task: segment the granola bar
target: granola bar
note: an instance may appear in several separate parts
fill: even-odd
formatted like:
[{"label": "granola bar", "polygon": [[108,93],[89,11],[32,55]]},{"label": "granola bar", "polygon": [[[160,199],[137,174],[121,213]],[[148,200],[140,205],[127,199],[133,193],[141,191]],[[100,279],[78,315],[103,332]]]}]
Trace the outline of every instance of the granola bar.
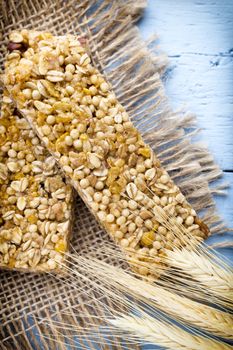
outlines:
[{"label": "granola bar", "polygon": [[[11,45],[16,44],[20,46],[7,57],[6,70],[3,80],[18,108],[30,123],[43,143],[59,164],[66,176],[102,225],[120,246],[138,260],[145,261],[163,256],[166,250],[184,243],[182,238],[176,235],[175,226],[184,227],[184,234],[201,240],[210,234],[208,228],[197,216],[194,210],[171,179],[149,146],[145,144],[137,129],[133,125],[125,109],[118,101],[106,80],[92,64],[90,58],[76,37],[69,35],[60,37],[54,36],[50,33],[40,33],[23,30],[10,35]],[[149,273],[147,267],[141,266],[138,271],[145,276]],[[163,212],[160,216],[158,208]]]},{"label": "granola bar", "polygon": [[41,144],[28,123],[17,111],[14,107],[11,100],[5,90],[2,104],[0,120],[0,195],[1,199],[0,206],[0,268],[17,269],[24,271],[45,271],[58,270],[57,264],[63,262],[64,254],[68,249],[71,226],[72,202],[72,187],[66,183],[53,158]]}]

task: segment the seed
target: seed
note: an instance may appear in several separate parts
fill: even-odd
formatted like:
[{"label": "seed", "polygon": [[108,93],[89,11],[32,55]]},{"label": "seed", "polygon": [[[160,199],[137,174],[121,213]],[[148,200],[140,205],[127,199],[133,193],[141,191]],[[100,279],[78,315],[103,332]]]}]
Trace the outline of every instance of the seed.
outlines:
[{"label": "seed", "polygon": [[109,213],[106,217],[106,221],[109,223],[110,223],[114,222],[114,218],[115,220],[114,215],[110,214]]},{"label": "seed", "polygon": [[145,178],[148,180],[152,180],[155,176],[156,172],[155,168],[150,168],[152,169],[148,169],[145,173]]},{"label": "seed", "polygon": [[40,92],[37,90],[33,90],[32,93],[32,98],[35,100],[40,100],[41,96]]},{"label": "seed", "polygon": [[86,66],[87,65],[90,63],[90,59],[88,55],[86,53],[83,55],[82,56],[80,60],[80,65]]},{"label": "seed", "polygon": [[145,172],[145,168],[144,164],[137,164],[136,169],[138,173],[144,173]]},{"label": "seed", "polygon": [[106,213],[103,211],[99,211],[97,214],[100,220],[101,221],[105,221],[106,217]]},{"label": "seed", "polygon": [[126,221],[126,217],[124,216],[119,216],[121,217],[117,218],[116,222],[119,226],[123,225]]},{"label": "seed", "polygon": [[161,242],[157,241],[153,242],[153,247],[158,250],[162,248],[162,246]]},{"label": "seed", "polygon": [[195,210],[193,209],[191,209],[190,214],[190,215],[195,217],[197,215]]},{"label": "seed", "polygon": [[31,267],[32,265],[32,267],[36,267],[40,261],[41,257],[41,253],[39,249],[36,249],[33,256],[32,261]]},{"label": "seed", "polygon": [[88,179],[81,179],[80,184],[81,188],[85,189],[86,188],[89,186],[89,182]]},{"label": "seed", "polygon": [[0,134],[2,134],[6,133],[6,128],[4,126],[0,125]]},{"label": "seed", "polygon": [[140,213],[140,217],[144,220],[145,220],[152,217],[152,215],[150,211],[144,208],[143,207]]},{"label": "seed", "polygon": [[66,90],[69,95],[72,95],[74,92],[74,88],[72,86],[68,86],[67,85]]},{"label": "seed", "polygon": [[73,170],[70,166],[67,165],[63,166],[63,168],[64,172],[68,174],[72,174],[73,172]]},{"label": "seed", "polygon": [[19,245],[21,243],[22,237],[22,232],[20,228],[16,227],[13,230],[13,232],[11,240],[12,242]]},{"label": "seed", "polygon": [[152,229],[153,225],[152,221],[148,219],[146,220],[145,220],[144,224],[148,229]]},{"label": "seed", "polygon": [[128,205],[131,210],[136,210],[138,206],[137,202],[133,200],[129,200]]},{"label": "seed", "polygon": [[79,131],[76,129],[72,129],[70,133],[70,136],[73,137],[71,138],[75,140],[78,139],[79,135]]},{"label": "seed", "polygon": [[117,231],[114,233],[114,237],[117,239],[122,239],[124,235],[123,232],[119,231]]},{"label": "seed", "polygon": [[47,76],[46,77],[49,81],[54,82],[59,82],[63,81],[65,76],[63,72],[58,71],[54,70],[51,70],[47,72]]},{"label": "seed", "polygon": [[17,201],[17,206],[19,210],[23,211],[25,209],[26,205],[26,201],[25,197],[19,197]]},{"label": "seed", "polygon": [[48,265],[50,269],[55,269],[57,265],[57,264],[53,259],[49,259],[47,262],[47,266]]},{"label": "seed", "polygon": [[65,140],[66,145],[71,146],[72,146],[73,142],[73,140],[71,136],[67,136],[66,135]]},{"label": "seed", "polygon": [[95,202],[92,202],[91,205],[92,210],[95,212],[97,212],[99,209],[99,204]]},{"label": "seed", "polygon": [[32,232],[37,232],[37,225],[33,224],[31,225],[30,225],[28,229],[29,229],[29,232],[34,233]]},{"label": "seed", "polygon": [[105,195],[102,197],[102,202],[104,205],[108,205],[110,201],[109,197]]},{"label": "seed", "polygon": [[129,197],[134,199],[136,196],[138,192],[136,185],[133,183],[129,183],[126,188],[127,193]]},{"label": "seed", "polygon": [[166,206],[167,202],[167,198],[168,197],[165,196],[161,197],[160,202],[162,206]]},{"label": "seed", "polygon": [[27,178],[23,178],[20,183],[20,192],[24,192],[28,186],[29,183]]},{"label": "seed", "polygon": [[109,89],[109,85],[105,82],[104,82],[100,84],[100,88],[103,92],[107,92]]},{"label": "seed", "polygon": [[102,190],[104,187],[104,183],[101,181],[97,181],[95,187],[97,190]]},{"label": "seed", "polygon": [[8,162],[7,165],[8,169],[12,172],[17,172],[19,170],[19,166],[17,162]]},{"label": "seed", "polygon": [[159,226],[158,229],[158,233],[162,235],[165,235],[167,233],[167,229],[165,227],[161,226]]},{"label": "seed", "polygon": [[120,243],[123,248],[124,248],[128,247],[129,243],[128,239],[122,239]]},{"label": "seed", "polygon": [[54,115],[49,115],[46,120],[47,123],[51,125],[53,125],[56,121],[56,119]]},{"label": "seed", "polygon": [[133,222],[131,222],[128,226],[128,231],[131,233],[135,231],[136,229],[136,224]]},{"label": "seed", "polygon": [[52,110],[52,106],[48,104],[44,103],[40,101],[35,101],[34,104],[37,109],[41,112],[45,114],[49,114],[47,115],[51,114]]},{"label": "seed", "polygon": [[30,201],[30,207],[32,208],[36,208],[40,203],[40,198],[38,197],[36,198],[34,198],[34,199]]},{"label": "seed", "polygon": [[181,225],[183,222],[183,218],[181,216],[177,216],[176,219],[178,225]]},{"label": "seed", "polygon": [[98,79],[97,75],[93,74],[95,75],[93,75],[90,77],[91,83],[95,85],[97,83]]},{"label": "seed", "polygon": [[97,168],[99,168],[101,166],[101,162],[99,158],[93,153],[91,153],[88,155],[88,159],[92,167]]},{"label": "seed", "polygon": [[40,80],[39,82],[38,80],[37,84],[37,88],[40,94],[45,97],[48,98],[49,98],[48,92],[47,91],[45,87]]},{"label": "seed", "polygon": [[80,180],[84,178],[84,172],[81,170],[76,169],[75,171],[74,169],[74,177],[76,180]]},{"label": "seed", "polygon": [[73,147],[74,145],[75,149],[80,150],[81,149],[83,144],[81,140],[75,140],[73,143]]},{"label": "seed", "polygon": [[122,210],[122,215],[126,217],[128,217],[130,215],[130,211],[126,208]]},{"label": "seed", "polygon": [[122,116],[119,114],[118,114],[114,117],[114,121],[118,124],[122,123]]},{"label": "seed", "polygon": [[75,66],[73,64],[70,64],[66,65],[66,69],[65,67],[66,71],[72,72],[71,73],[73,74],[75,71]]},{"label": "seed", "polygon": [[176,199],[178,203],[183,203],[184,199],[185,199],[182,193],[178,193],[176,196]]},{"label": "seed", "polygon": [[70,71],[66,71],[65,74],[65,80],[68,81],[72,81],[73,79],[73,75]]},{"label": "seed", "polygon": [[95,202],[100,202],[102,199],[102,194],[100,192],[96,192],[94,195],[94,198]]},{"label": "seed", "polygon": [[30,240],[26,241],[22,246],[22,251],[26,251],[30,246],[32,242],[31,238]]},{"label": "seed", "polygon": [[169,182],[169,177],[166,173],[164,176],[163,174],[160,178],[160,182],[163,184],[167,184],[168,180]]},{"label": "seed", "polygon": [[187,226],[191,226],[194,222],[194,220],[193,216],[188,216],[185,221],[185,222]]}]

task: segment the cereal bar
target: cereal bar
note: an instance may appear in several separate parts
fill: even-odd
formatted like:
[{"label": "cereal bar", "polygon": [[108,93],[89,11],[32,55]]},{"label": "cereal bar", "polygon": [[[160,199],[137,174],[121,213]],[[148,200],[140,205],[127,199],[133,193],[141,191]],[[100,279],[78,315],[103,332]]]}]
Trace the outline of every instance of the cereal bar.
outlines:
[{"label": "cereal bar", "polygon": [[[76,37],[70,35],[58,37],[48,33],[40,33],[24,30],[12,33],[10,46],[18,45],[7,58],[6,71],[3,80],[18,108],[30,123],[45,146],[57,161],[67,177],[104,228],[123,249],[139,260],[149,261],[152,256],[154,261],[164,254],[165,250],[183,243],[172,228],[179,224],[194,237],[201,240],[210,234],[207,226],[200,220],[179,189],[171,179],[149,146],[145,144],[137,129],[133,125],[125,109],[118,101],[106,80],[92,64],[90,58]],[[138,271],[144,275],[148,275],[148,269],[143,265]],[[162,209],[163,216],[168,218],[163,221],[158,216],[158,208]]]},{"label": "cereal bar", "polygon": [[57,263],[63,262],[64,252],[67,252],[71,227],[72,203],[72,187],[66,183],[54,160],[45,148],[41,146],[38,138],[31,129],[27,121],[14,108],[11,100],[5,90],[3,97],[0,120],[0,195],[1,199],[0,206],[0,268],[17,269],[24,271],[44,271],[59,270]]}]

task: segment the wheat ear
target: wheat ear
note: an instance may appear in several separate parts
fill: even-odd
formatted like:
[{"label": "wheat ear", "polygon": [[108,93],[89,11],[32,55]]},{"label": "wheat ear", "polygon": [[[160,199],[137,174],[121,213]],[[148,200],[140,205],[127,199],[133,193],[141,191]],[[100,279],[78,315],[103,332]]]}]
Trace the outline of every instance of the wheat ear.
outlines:
[{"label": "wheat ear", "polygon": [[224,267],[218,266],[215,262],[210,260],[209,257],[199,254],[195,251],[191,251],[184,248],[179,250],[175,249],[172,251],[167,251],[167,259],[168,263],[177,268],[182,270],[187,273],[204,286],[208,288],[211,292],[224,299],[230,303],[232,303],[233,299],[233,274],[225,270]]},{"label": "wheat ear", "polygon": [[123,292],[131,296],[133,296],[141,300],[146,304],[157,308],[176,318],[176,319],[184,321],[201,329],[227,339],[233,339],[233,319],[232,315],[194,301],[185,297],[180,296],[159,286],[153,285],[145,281],[136,278],[122,269],[111,265],[99,260],[94,259],[90,260],[85,258],[78,259],[78,257],[73,257],[75,264],[83,265],[86,271],[90,270],[92,274],[111,289],[119,289]]},{"label": "wheat ear", "polygon": [[[152,279],[147,276],[145,280],[163,287],[164,289],[172,291],[177,295],[183,295],[192,299],[206,303],[206,300],[214,305],[225,308],[227,306],[231,307],[232,303],[230,300],[222,299],[222,295],[211,294],[208,288],[190,277],[190,276],[180,269],[175,270],[175,268],[169,269],[168,268],[164,269],[164,263],[168,263],[168,259],[167,255],[162,257],[151,257],[149,261],[141,261],[137,259],[130,258],[130,265],[138,270],[138,267],[146,267],[153,275],[157,274],[161,277],[157,280]],[[90,256],[90,259],[97,256],[108,256],[124,263],[124,267],[127,259],[124,254],[115,248],[114,244],[108,243],[102,246],[101,246],[95,251],[95,255]],[[225,269],[225,263],[222,264],[218,259],[220,269]],[[129,254],[131,253],[130,247],[128,250]],[[140,252],[140,257],[143,258],[143,256]],[[128,267],[127,272],[131,271]],[[208,256],[208,252],[206,252],[206,256]],[[162,261],[163,265],[159,265]],[[226,269],[230,271],[230,267]],[[145,255],[145,260],[148,258]]]},{"label": "wheat ear", "polygon": [[[134,298],[127,298],[124,292],[117,287],[111,288],[102,280],[102,276],[96,274],[96,270],[86,268],[91,259],[81,257],[78,261],[77,269],[66,266],[67,271],[71,272],[74,288],[75,278],[78,284],[77,291],[79,291],[80,277],[85,281],[90,282],[95,291],[94,298],[91,291],[87,290],[88,302],[91,305],[98,305],[98,310],[102,310],[98,315],[86,314],[82,315],[77,308],[73,305],[73,312],[77,311],[77,315],[87,318],[87,322],[85,326],[80,328],[80,324],[76,323],[71,325],[61,322],[54,322],[54,326],[61,330],[63,329],[82,332],[77,335],[85,337],[92,336],[95,340],[100,333],[106,341],[106,344],[109,344],[108,336],[116,338],[118,337],[125,340],[127,344],[135,344],[142,343],[146,341],[155,344],[160,345],[171,350],[181,349],[186,350],[226,350],[231,348],[229,346],[221,342],[204,337],[200,335],[192,334],[176,326],[170,324],[163,315],[153,310],[153,318],[147,313],[152,311],[149,306],[145,305],[145,309],[138,305],[138,300]],[[100,298],[96,298],[96,294],[99,296],[105,296],[111,299],[111,303],[107,304]],[[67,288],[71,287],[68,279],[67,284]],[[133,312],[139,316],[134,316],[129,312]],[[98,320],[99,326],[95,325]]]},{"label": "wheat ear", "polygon": [[193,335],[175,326],[170,325],[160,321],[156,320],[148,315],[144,317],[138,317],[130,315],[122,315],[108,321],[110,323],[116,328],[121,330],[130,334],[129,336],[135,338],[139,338],[147,342],[165,347],[166,349],[177,350],[228,350],[233,348],[226,344],[210,339],[199,336]]}]

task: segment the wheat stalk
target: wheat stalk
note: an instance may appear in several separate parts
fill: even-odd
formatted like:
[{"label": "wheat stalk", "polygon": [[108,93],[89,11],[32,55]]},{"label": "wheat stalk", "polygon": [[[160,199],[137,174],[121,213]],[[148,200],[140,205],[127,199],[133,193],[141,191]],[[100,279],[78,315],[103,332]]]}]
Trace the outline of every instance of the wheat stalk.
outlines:
[{"label": "wheat stalk", "polygon": [[[64,322],[50,321],[57,332],[66,332],[65,338],[72,340],[76,330],[80,337],[90,337],[97,340],[99,335],[104,339],[104,344],[109,344],[108,337],[121,338],[128,344],[137,344],[145,341],[165,347],[166,349],[201,350],[221,350],[230,349],[229,346],[221,342],[198,335],[189,333],[177,326],[172,325],[166,321],[165,317],[153,310],[153,318],[147,312],[151,312],[150,305],[146,305],[145,309],[138,305],[138,301],[131,297],[134,295],[129,293],[130,298],[126,298],[125,291],[117,287],[117,282],[109,288],[109,284],[106,284],[102,278],[106,271],[104,269],[102,274],[97,274],[98,269],[100,272],[105,265],[108,269],[108,264],[103,264],[99,261],[91,260],[85,257],[75,257],[76,268],[66,266],[67,271],[72,272],[73,287],[75,284],[74,275],[79,282],[81,277],[85,281],[91,282],[93,287],[99,296],[105,295],[109,301],[111,299],[111,304],[106,305],[104,301],[93,296],[89,288],[87,294],[90,304],[95,303],[102,311],[97,314],[84,314],[80,313],[79,309],[73,306],[73,312],[77,312],[78,316],[87,319],[85,326],[81,326],[76,319],[71,325]],[[137,316],[129,315],[129,311],[133,311]],[[71,337],[67,336],[67,331],[72,331]],[[70,282],[68,279],[67,283],[68,289],[70,286]],[[110,268],[109,277],[112,272]],[[122,309],[128,309],[123,312]],[[97,326],[96,322],[100,323]]]},{"label": "wheat stalk", "polygon": [[118,288],[122,287],[123,291],[144,300],[145,303],[150,304],[152,301],[152,304],[161,310],[179,319],[187,322],[206,331],[211,332],[218,336],[224,337],[229,339],[233,339],[233,317],[229,314],[213,308],[180,296],[175,293],[170,292],[159,286],[153,285],[138,279],[123,271],[122,269],[112,266],[101,261],[93,261],[85,265],[86,269],[90,268],[104,283],[108,283],[113,288]]},{"label": "wheat stalk", "polygon": [[130,315],[122,315],[108,321],[110,323],[118,329],[122,330],[124,332],[128,332],[130,337],[139,338],[147,342],[165,347],[166,349],[177,350],[183,349],[184,350],[226,350],[233,349],[228,345],[223,343],[199,336],[193,335],[175,326],[170,325],[159,321],[149,316],[139,317],[134,316]]},{"label": "wheat stalk", "polygon": [[75,269],[76,263],[83,267],[85,271],[91,274],[102,283],[112,290],[120,290],[129,295],[143,300],[145,304],[154,306],[170,315],[195,326],[219,336],[229,339],[233,339],[233,317],[227,313],[191,300],[168,291],[162,287],[150,284],[147,282],[136,278],[122,269],[111,265],[97,259],[91,259],[84,257],[75,256],[71,258],[73,261],[73,265],[72,269]]},{"label": "wheat stalk", "polygon": [[210,245],[209,246],[214,249],[223,248],[232,248],[233,246],[233,242],[232,240],[230,241],[219,242],[213,243]]}]

